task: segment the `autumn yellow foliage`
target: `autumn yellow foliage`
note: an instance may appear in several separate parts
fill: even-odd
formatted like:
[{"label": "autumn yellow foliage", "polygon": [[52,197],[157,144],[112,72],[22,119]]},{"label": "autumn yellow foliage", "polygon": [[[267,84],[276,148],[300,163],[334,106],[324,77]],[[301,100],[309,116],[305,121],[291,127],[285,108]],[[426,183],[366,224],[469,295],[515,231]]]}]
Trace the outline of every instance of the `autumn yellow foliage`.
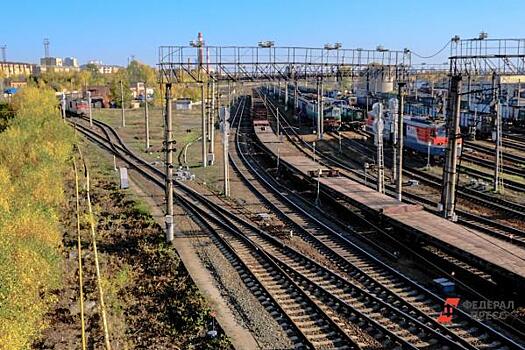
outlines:
[{"label": "autumn yellow foliage", "polygon": [[59,286],[61,267],[61,233],[59,225],[59,209],[64,200],[64,176],[72,148],[73,133],[61,119],[57,106],[57,99],[51,90],[28,87],[15,94],[12,103],[17,115],[9,123],[8,127],[0,136],[0,349],[24,349],[30,347],[31,342],[45,326],[43,321],[45,313],[53,301],[50,290]]}]

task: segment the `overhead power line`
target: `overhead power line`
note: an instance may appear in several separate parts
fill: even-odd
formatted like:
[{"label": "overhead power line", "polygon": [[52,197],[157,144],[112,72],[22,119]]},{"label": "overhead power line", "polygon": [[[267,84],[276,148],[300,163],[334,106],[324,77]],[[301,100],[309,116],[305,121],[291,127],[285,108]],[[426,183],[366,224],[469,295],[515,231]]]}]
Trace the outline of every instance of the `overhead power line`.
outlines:
[{"label": "overhead power line", "polygon": [[427,59],[432,58],[438,55],[444,51],[450,44],[451,41],[447,41],[447,43],[438,51],[432,55],[428,56],[424,56],[420,55],[415,52],[411,50],[409,51],[413,54],[418,57],[423,59]]}]

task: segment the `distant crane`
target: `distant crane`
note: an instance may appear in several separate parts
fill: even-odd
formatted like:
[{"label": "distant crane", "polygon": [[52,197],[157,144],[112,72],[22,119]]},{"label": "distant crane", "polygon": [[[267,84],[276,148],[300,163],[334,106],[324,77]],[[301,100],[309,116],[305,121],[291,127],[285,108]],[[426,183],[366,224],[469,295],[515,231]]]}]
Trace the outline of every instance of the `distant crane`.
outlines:
[{"label": "distant crane", "polygon": [[47,58],[49,57],[49,48],[50,42],[48,38],[44,38],[43,42],[44,48],[44,57]]}]

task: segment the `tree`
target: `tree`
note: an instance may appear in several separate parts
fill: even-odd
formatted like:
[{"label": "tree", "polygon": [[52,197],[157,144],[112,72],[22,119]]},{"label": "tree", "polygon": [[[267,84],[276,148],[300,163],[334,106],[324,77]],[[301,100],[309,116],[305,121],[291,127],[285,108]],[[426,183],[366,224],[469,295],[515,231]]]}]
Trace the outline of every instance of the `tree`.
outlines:
[{"label": "tree", "polygon": [[91,84],[94,85],[104,85],[108,82],[106,76],[99,71],[99,67],[96,64],[90,63],[85,66],[85,71],[88,71],[91,75]]},{"label": "tree", "polygon": [[148,65],[142,63],[136,60],[131,61],[126,70],[128,75],[129,81],[132,84],[145,82],[148,88],[152,88],[154,90],[153,99],[152,101],[154,105],[160,105],[162,96],[160,96],[160,91],[158,85],[157,77],[157,73],[154,68]]},{"label": "tree", "polygon": [[127,70],[122,69],[115,73],[109,83],[110,98],[119,108],[121,105],[121,87],[120,82],[122,81],[123,90],[124,96],[124,101],[125,107],[129,107],[129,104],[132,99],[130,88],[129,77]]},{"label": "tree", "polygon": [[153,86],[157,80],[157,76],[155,70],[151,67],[136,60],[131,61],[126,70],[127,70],[130,83],[146,82],[149,86]]}]

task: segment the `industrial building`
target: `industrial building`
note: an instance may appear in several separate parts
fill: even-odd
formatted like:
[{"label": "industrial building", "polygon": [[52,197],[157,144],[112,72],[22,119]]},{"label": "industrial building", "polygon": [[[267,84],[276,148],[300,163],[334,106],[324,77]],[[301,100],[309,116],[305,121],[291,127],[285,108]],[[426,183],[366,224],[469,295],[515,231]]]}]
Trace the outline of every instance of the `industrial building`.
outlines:
[{"label": "industrial building", "polygon": [[29,76],[34,73],[36,69],[36,65],[31,63],[15,62],[0,62],[0,69],[1,75],[5,78],[17,77],[22,76]]},{"label": "industrial building", "polygon": [[79,71],[78,62],[76,58],[72,57],[67,57],[63,60],[62,58],[56,57],[44,57],[40,59],[40,66],[36,67],[35,76],[45,72],[72,72]]}]

